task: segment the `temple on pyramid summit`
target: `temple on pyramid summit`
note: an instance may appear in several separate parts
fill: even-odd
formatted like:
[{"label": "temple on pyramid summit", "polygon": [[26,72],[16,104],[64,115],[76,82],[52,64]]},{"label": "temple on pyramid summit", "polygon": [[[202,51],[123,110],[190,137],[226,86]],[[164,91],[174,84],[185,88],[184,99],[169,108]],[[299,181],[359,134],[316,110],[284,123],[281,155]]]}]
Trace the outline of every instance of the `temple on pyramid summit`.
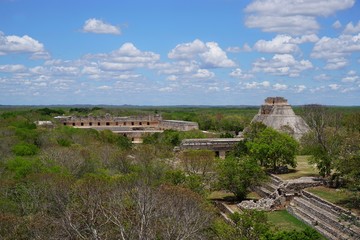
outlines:
[{"label": "temple on pyramid summit", "polygon": [[256,122],[260,122],[279,131],[286,132],[293,136],[295,139],[299,140],[305,133],[309,131],[309,128],[305,121],[299,116],[295,115],[295,114],[292,108],[288,103],[287,99],[280,97],[269,97],[265,99],[265,103],[261,107],[257,115],[254,116],[251,123]]}]

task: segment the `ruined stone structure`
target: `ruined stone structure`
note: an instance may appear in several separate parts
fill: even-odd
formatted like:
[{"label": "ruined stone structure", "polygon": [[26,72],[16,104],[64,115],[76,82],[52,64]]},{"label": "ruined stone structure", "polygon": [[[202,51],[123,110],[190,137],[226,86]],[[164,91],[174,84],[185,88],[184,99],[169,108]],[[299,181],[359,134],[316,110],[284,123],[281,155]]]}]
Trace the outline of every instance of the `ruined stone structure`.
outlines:
[{"label": "ruined stone structure", "polygon": [[222,159],[224,159],[226,155],[226,151],[227,152],[231,151],[234,148],[236,144],[237,144],[244,139],[240,138],[208,138],[204,139],[184,139],[181,143],[179,149],[180,150],[192,149],[193,150],[201,150],[205,149],[215,151],[216,155]]},{"label": "ruined stone structure", "polygon": [[103,130],[107,129],[113,131],[114,133],[121,134],[129,138],[135,143],[141,143],[144,135],[160,132],[170,129],[181,131],[187,131],[195,129],[198,129],[198,124],[195,122],[184,121],[170,120],[163,120],[160,115],[135,116],[123,117],[113,117],[109,114],[100,117],[90,116],[83,117],[73,116],[59,116],[54,118],[58,119],[64,126],[70,126],[78,128],[90,128],[98,130]]},{"label": "ruined stone structure", "polygon": [[307,191],[306,188],[321,185],[322,180],[310,177],[304,177],[297,179],[284,181],[273,175],[270,176],[270,181],[260,186],[253,188],[253,190],[257,192],[263,198],[257,201],[250,200],[241,202],[238,206],[241,209],[253,209],[269,211],[286,208],[288,212],[296,217],[300,220],[314,228],[327,238],[333,240],[360,239],[360,218],[349,211],[327,201]]},{"label": "ruined stone structure", "polygon": [[286,99],[282,97],[269,97],[265,99],[265,103],[261,107],[257,115],[252,119],[252,123],[255,122],[261,122],[268,126],[280,131],[286,132],[290,134],[298,140],[302,137],[302,135],[309,131],[309,128],[305,121],[299,116],[296,115]]}]

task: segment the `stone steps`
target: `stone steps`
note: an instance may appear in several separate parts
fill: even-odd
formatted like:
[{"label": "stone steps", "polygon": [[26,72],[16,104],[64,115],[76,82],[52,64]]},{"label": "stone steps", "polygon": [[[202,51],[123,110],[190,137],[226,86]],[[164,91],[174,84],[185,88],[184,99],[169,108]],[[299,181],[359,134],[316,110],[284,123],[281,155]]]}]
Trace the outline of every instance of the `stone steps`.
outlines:
[{"label": "stone steps", "polygon": [[[343,231],[352,236],[356,236],[360,239],[360,227],[359,217],[355,216],[349,211],[333,204],[326,201],[310,193],[303,191],[303,196],[302,198],[308,202],[311,202],[313,208],[319,209],[323,212],[325,212],[327,216],[334,221],[335,217],[338,221],[333,224]],[[353,223],[357,222],[357,226]]]},{"label": "stone steps", "polygon": [[303,220],[313,226],[315,222],[317,227],[320,232],[325,231],[324,235],[330,233],[334,236],[329,239],[360,239],[360,233],[359,228],[348,222],[343,219],[340,214],[333,211],[328,211],[328,209],[323,207],[326,204],[319,205],[319,202],[316,202],[315,199],[311,199],[304,197],[294,197],[294,198],[290,205],[299,216],[304,218]]},{"label": "stone steps", "polygon": [[266,188],[262,186],[258,186],[254,188],[254,191],[260,196],[264,198],[269,197],[273,192],[270,191]]},{"label": "stone steps", "polygon": [[336,230],[331,226],[320,219],[316,217],[313,216],[303,209],[295,207],[296,206],[291,206],[291,205],[287,207],[287,211],[306,224],[314,228],[319,232],[325,237],[328,239],[335,240],[347,240],[352,239],[347,236]]}]

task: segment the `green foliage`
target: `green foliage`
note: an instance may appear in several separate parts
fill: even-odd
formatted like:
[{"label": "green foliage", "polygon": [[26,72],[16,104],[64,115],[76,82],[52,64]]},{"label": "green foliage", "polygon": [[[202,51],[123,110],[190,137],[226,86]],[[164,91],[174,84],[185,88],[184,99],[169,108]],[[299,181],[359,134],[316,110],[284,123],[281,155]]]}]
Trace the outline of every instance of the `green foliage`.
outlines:
[{"label": "green foliage", "polygon": [[144,137],[143,142],[144,144],[165,145],[173,147],[179,145],[183,139],[202,138],[206,138],[207,136],[206,134],[198,130],[185,131],[167,130],[163,131],[165,132],[159,133],[155,133]]},{"label": "green foliage", "polygon": [[20,157],[15,157],[15,158],[8,160],[5,165],[5,169],[9,171],[13,174],[16,179],[20,179],[25,177],[31,174],[43,172],[59,172],[59,167],[55,166],[45,166],[45,165],[41,160],[37,159],[28,159]]},{"label": "green foliage", "polygon": [[62,115],[65,114],[65,111],[61,109],[51,109],[46,107],[46,108],[37,109],[36,112],[40,113],[42,115],[47,115],[49,116],[54,114],[58,115]]},{"label": "green foliage", "polygon": [[245,210],[241,213],[237,212],[229,216],[234,224],[230,225],[222,221],[216,221],[213,226],[212,229],[217,237],[216,239],[227,240],[260,240],[269,233],[270,229],[270,224],[265,213],[261,211],[251,210]]},{"label": "green foliage", "polygon": [[57,142],[60,146],[67,147],[71,146],[72,142],[73,143],[70,139],[63,138],[59,138],[58,137]]},{"label": "green foliage", "polygon": [[184,172],[180,170],[169,170],[165,172],[165,181],[170,183],[171,184],[176,185],[180,185],[186,182],[186,176]]},{"label": "green foliage", "polygon": [[268,232],[263,238],[265,240],[319,240],[324,239],[318,232],[311,228],[308,227],[301,231],[291,230],[293,231],[291,231]]},{"label": "green foliage", "polygon": [[257,138],[260,133],[264,131],[267,127],[266,125],[261,122],[254,122],[256,123],[251,123],[244,131],[244,136],[247,141],[252,141],[256,138]]},{"label": "green foliage", "polygon": [[17,143],[12,149],[13,153],[18,156],[30,156],[35,155],[38,151],[39,150],[36,145],[32,144],[24,143]]},{"label": "green foliage", "polygon": [[99,132],[99,139],[103,142],[117,145],[119,147],[122,149],[130,149],[132,144],[130,140],[126,137],[125,136],[114,133],[112,131],[108,130],[104,130]]},{"label": "green foliage", "polygon": [[255,159],[259,160],[262,166],[268,167],[272,167],[273,170],[276,170],[278,166],[284,166],[289,165],[292,167],[296,167],[296,161],[295,157],[298,148],[298,144],[296,140],[290,136],[284,133],[281,133],[271,128],[267,128],[259,133],[253,140],[247,142],[247,146],[249,149],[250,155]]},{"label": "green foliage", "polygon": [[249,189],[250,186],[255,186],[266,180],[266,175],[262,168],[257,164],[256,160],[247,157],[237,158],[233,157],[229,157],[224,160],[218,160],[218,184],[219,188],[227,190],[235,194],[236,197],[240,200],[245,199],[247,194],[250,192]]}]

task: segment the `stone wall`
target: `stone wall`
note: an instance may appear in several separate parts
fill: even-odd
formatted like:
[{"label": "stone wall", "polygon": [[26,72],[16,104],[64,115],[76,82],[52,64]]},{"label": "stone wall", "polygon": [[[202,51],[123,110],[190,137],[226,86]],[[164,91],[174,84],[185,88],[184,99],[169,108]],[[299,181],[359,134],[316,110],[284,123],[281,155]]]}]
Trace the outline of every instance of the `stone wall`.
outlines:
[{"label": "stone wall", "polygon": [[158,127],[163,130],[170,129],[181,131],[186,131],[195,130],[199,129],[198,123],[194,122],[185,121],[171,120],[163,120],[159,122],[159,126]]}]

